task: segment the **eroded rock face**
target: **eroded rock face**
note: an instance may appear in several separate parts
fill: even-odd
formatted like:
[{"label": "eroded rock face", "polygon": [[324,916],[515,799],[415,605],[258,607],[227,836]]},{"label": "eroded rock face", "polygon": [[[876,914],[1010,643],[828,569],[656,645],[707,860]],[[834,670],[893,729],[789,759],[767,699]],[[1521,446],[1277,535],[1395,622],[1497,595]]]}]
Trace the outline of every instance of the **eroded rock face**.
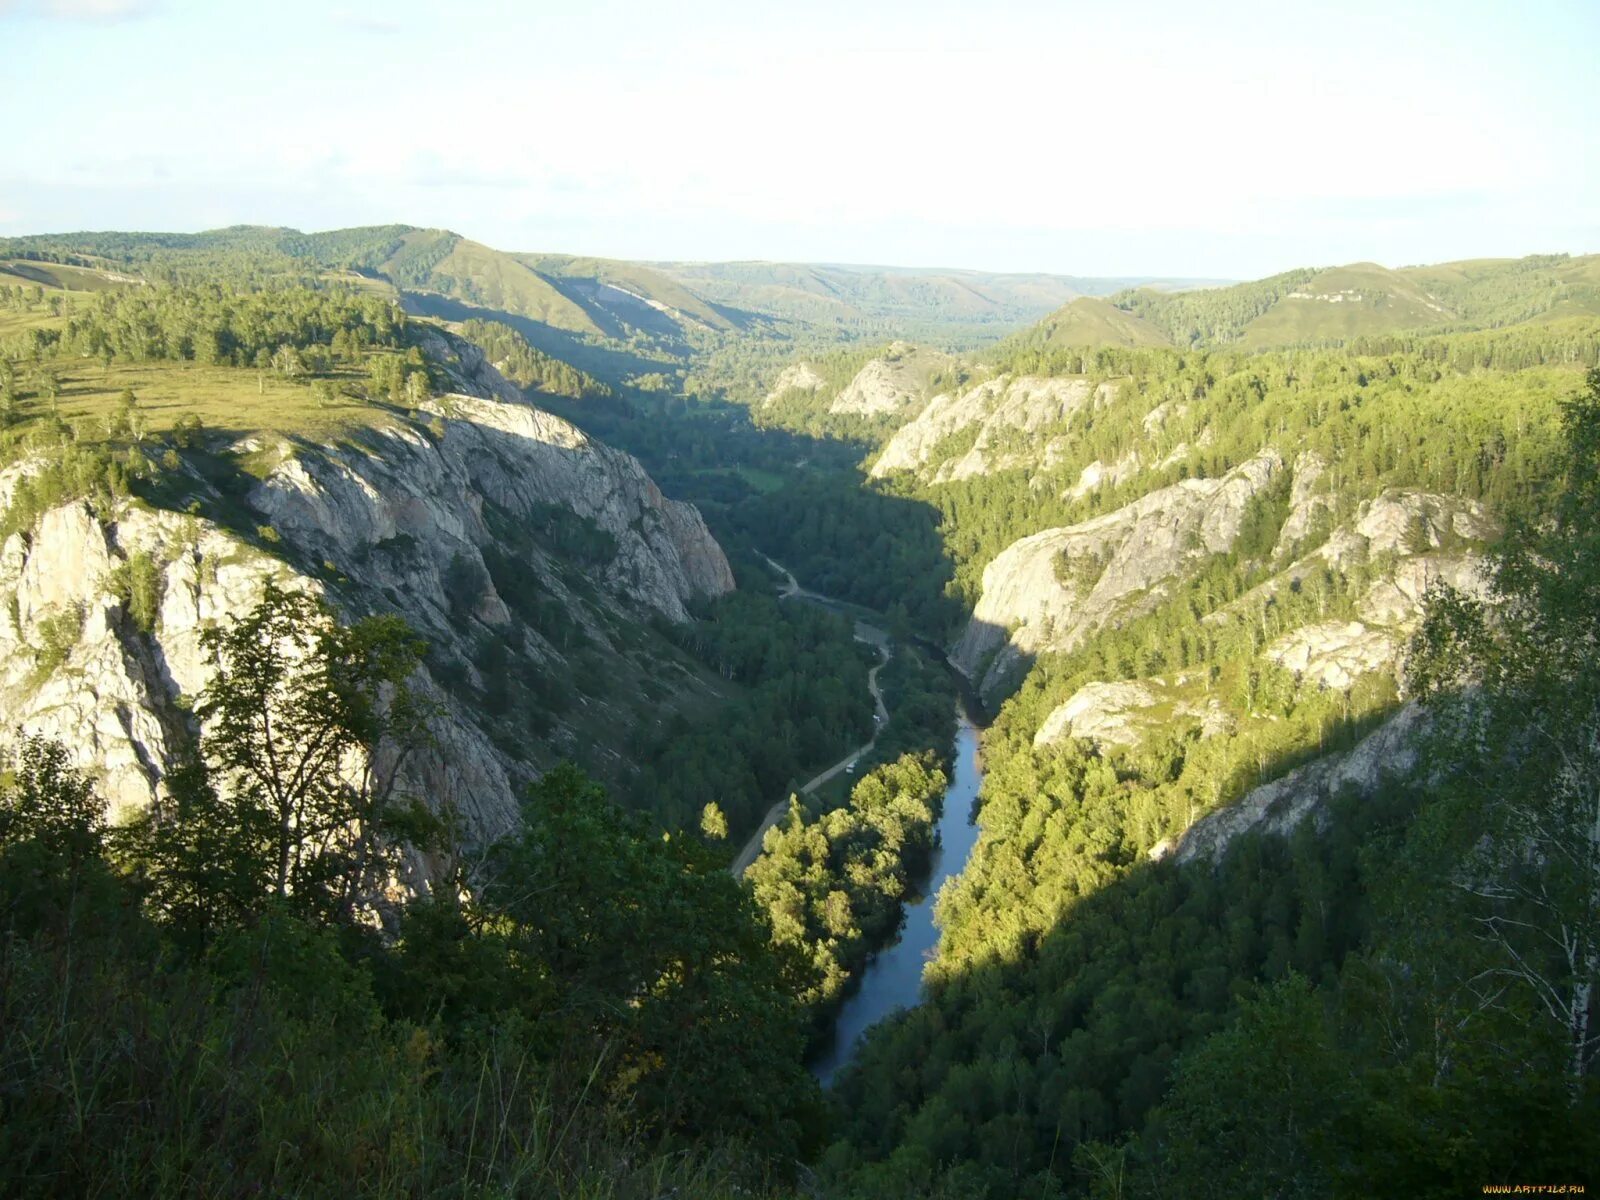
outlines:
[{"label": "eroded rock face", "polygon": [[1350,688],[1361,675],[1394,668],[1399,652],[1399,639],[1392,631],[1370,628],[1359,621],[1318,623],[1292,631],[1269,646],[1263,654],[1268,660],[1321,687],[1342,690]]},{"label": "eroded rock face", "polygon": [[[78,500],[47,511],[29,534],[10,537],[0,551],[0,694],[11,726],[59,739],[97,779],[115,821],[149,804],[194,731],[182,699],[197,696],[210,680],[214,666],[200,644],[203,630],[254,608],[267,581],[321,593],[325,585],[307,572],[326,562],[338,577],[335,605],[394,610],[459,663],[471,661],[475,621],[504,631],[559,673],[570,668],[535,628],[521,625],[490,579],[482,555],[497,542],[486,511],[532,522],[554,510],[577,515],[608,535],[614,552],[587,565],[585,597],[573,594],[571,565],[539,552],[526,565],[602,649],[607,646],[602,610],[624,620],[685,619],[689,600],[733,589],[726,559],[693,506],[666,500],[635,459],[590,440],[569,424],[518,400],[459,395],[435,403],[443,437],[406,424],[368,434],[361,447],[287,448],[248,501],[281,542],[254,545],[205,519],[124,502],[103,513]],[[517,821],[514,784],[531,770],[497,749],[465,708],[422,670],[414,684],[443,709],[429,750],[406,759],[402,788],[461,814],[468,837],[495,837]],[[154,628],[141,631],[124,608],[117,570],[139,553],[149,554],[159,573]],[[450,595],[451,575],[476,577],[480,585],[467,621]],[[12,490],[25,465],[0,473],[0,485]]]},{"label": "eroded rock face", "polygon": [[[953,661],[988,692],[1004,681],[1021,655],[1073,648],[1094,630],[1144,611],[1160,596],[1154,589],[1211,554],[1228,552],[1237,536],[1248,504],[1284,465],[1276,451],[1266,450],[1217,479],[1189,479],[1149,494],[1127,506],[1084,523],[1031,535],[1003,550],[983,572],[983,590],[973,616],[953,652]],[[1086,564],[1083,569],[1057,567],[1058,560]]]},{"label": "eroded rock face", "polygon": [[1103,745],[1135,745],[1143,738],[1144,730],[1140,714],[1155,705],[1156,698],[1149,689],[1137,682],[1095,682],[1084,686],[1065,702],[1052,711],[1035,735],[1034,746],[1046,745],[1068,737],[1088,739]]},{"label": "eroded rock face", "polygon": [[[179,696],[197,694],[211,674],[198,640],[204,626],[253,606],[266,579],[287,577],[282,566],[195,519],[125,505],[117,520],[104,521],[80,500],[44,513],[30,539],[12,538],[0,563],[0,594],[15,598],[0,617],[0,693],[13,726],[62,741],[78,764],[96,775],[114,821],[148,804],[183,740],[186,718],[175,705]],[[158,637],[143,637],[124,611],[113,580],[114,569],[135,551],[149,552],[166,564],[159,604]],[[61,662],[51,664],[50,644],[65,650]]]},{"label": "eroded rock face", "polygon": [[1328,467],[1322,456],[1313,452],[1301,452],[1294,460],[1289,512],[1281,529],[1275,552],[1276,557],[1288,554],[1294,546],[1312,533],[1319,514],[1333,511],[1333,497],[1319,487]]},{"label": "eroded rock face", "polygon": [[829,405],[830,413],[866,416],[882,416],[909,412],[922,404],[929,394],[932,379],[940,372],[949,370],[957,365],[957,360],[942,352],[896,340],[879,357],[868,361]]},{"label": "eroded rock face", "polygon": [[[1108,403],[1116,395],[1113,384],[1094,386],[1086,379],[1071,377],[1000,376],[978,384],[962,393],[946,393],[935,396],[918,416],[895,433],[871,468],[870,475],[878,479],[898,470],[933,468],[935,482],[963,479],[1011,465],[1029,463],[1037,459],[1037,450],[1024,437],[1051,425],[1064,423],[1087,405]],[[935,449],[945,439],[974,425],[978,426],[971,448],[949,462],[932,462]],[[1014,448],[1007,443],[1022,437],[1022,443]]]},{"label": "eroded rock face", "polygon": [[415,540],[439,570],[407,573],[404,579],[383,582],[426,588],[433,603],[444,606],[443,572],[458,555],[481,563],[480,548],[493,540],[482,514],[486,501],[516,518],[529,518],[547,506],[564,507],[616,539],[617,554],[598,570],[609,591],[680,621],[687,617],[685,603],[696,595],[715,596],[733,589],[732,569],[693,506],[665,499],[638,461],[590,439],[569,423],[528,405],[454,394],[427,406],[442,418],[443,436],[436,439],[409,425],[374,433],[366,451],[342,450],[287,458],[251,493],[250,502],[282,534],[319,557],[341,564],[403,534]]},{"label": "eroded rock face", "polygon": [[1078,499],[1103,487],[1115,487],[1137,475],[1141,467],[1140,457],[1136,451],[1131,451],[1109,465],[1096,460],[1082,469],[1078,480],[1065,494],[1068,499]]},{"label": "eroded rock face", "polygon": [[824,386],[825,380],[811,364],[802,361],[790,364],[781,372],[763,401],[763,405],[770,405],[787,392],[794,391],[815,392]]},{"label": "eroded rock face", "polygon": [[879,360],[872,360],[866,364],[830,404],[829,411],[833,413],[852,413],[867,416],[896,413],[920,400],[919,391],[889,364]]},{"label": "eroded rock face", "polygon": [[1416,743],[1426,721],[1422,708],[1409,703],[1347,753],[1326,756],[1249,792],[1237,803],[1202,817],[1180,837],[1173,857],[1179,865],[1203,858],[1215,860],[1237,836],[1253,829],[1280,836],[1290,833],[1305,819],[1316,816],[1328,800],[1347,788],[1364,795],[1373,793],[1387,776],[1404,776],[1417,766]]}]

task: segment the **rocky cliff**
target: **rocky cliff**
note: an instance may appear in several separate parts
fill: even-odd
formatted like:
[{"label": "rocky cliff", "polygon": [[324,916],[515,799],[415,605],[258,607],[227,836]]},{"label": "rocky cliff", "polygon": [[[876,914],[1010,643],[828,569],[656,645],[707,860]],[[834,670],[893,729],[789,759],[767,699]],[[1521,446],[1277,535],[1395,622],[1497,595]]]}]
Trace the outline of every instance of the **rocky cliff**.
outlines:
[{"label": "rocky cliff", "polygon": [[1387,778],[1404,776],[1418,766],[1417,743],[1426,721],[1422,708],[1408,703],[1348,752],[1326,755],[1275,780],[1252,789],[1236,803],[1202,817],[1176,841],[1156,847],[1150,857],[1161,858],[1170,852],[1178,864],[1218,857],[1234,839],[1250,830],[1283,837],[1308,819],[1320,819],[1328,800],[1347,790],[1363,796],[1373,793]]},{"label": "rocky cliff", "polygon": [[1131,504],[1081,524],[1043,531],[1013,543],[984,568],[981,598],[951,657],[985,692],[993,692],[1011,674],[1023,655],[1071,649],[1096,629],[1147,610],[1164,595],[1160,586],[1212,554],[1228,552],[1237,536],[1248,504],[1285,465],[1276,451],[1266,450],[1217,479],[1192,479],[1152,492]]},{"label": "rocky cliff", "polygon": [[[192,731],[186,702],[205,686],[212,668],[199,643],[202,629],[251,608],[267,580],[324,593],[347,612],[398,611],[431,642],[420,685],[444,706],[432,752],[410,759],[408,786],[418,794],[455,807],[480,837],[500,832],[515,820],[514,784],[559,757],[592,748],[578,726],[610,726],[623,736],[656,705],[641,696],[582,689],[570,715],[554,717],[543,740],[496,738],[476,700],[484,640],[493,637],[518,666],[566,682],[604,662],[599,674],[626,680],[647,657],[659,675],[675,671],[648,635],[650,620],[684,621],[690,601],[732,589],[730,566],[693,507],[665,499],[638,462],[523,401],[471,348],[454,342],[449,359],[456,393],[436,398],[414,422],[397,420],[337,446],[250,439],[218,451],[266,464],[245,496],[248,519],[225,507],[198,473],[192,473],[193,512],[165,511],[131,499],[100,510],[81,500],[60,504],[0,550],[0,696],[13,726],[59,738],[100,780],[114,817],[148,804]],[[127,567],[136,558],[155,566],[155,619],[142,629],[128,610]],[[25,461],[0,473],[0,503],[40,464]],[[691,673],[678,666],[681,686],[694,687]]]},{"label": "rocky cliff", "polygon": [[[960,392],[942,393],[934,397],[920,413],[896,432],[869,470],[874,479],[902,470],[929,472],[933,483],[958,480],[1005,467],[1031,465],[1050,458],[1057,439],[1040,440],[1038,436],[1046,428],[1065,424],[1078,412],[1107,404],[1115,397],[1115,387],[1076,377],[1044,377],[1000,375]],[[960,435],[970,439],[964,447],[956,444]],[[951,458],[940,454],[955,449]]]}]

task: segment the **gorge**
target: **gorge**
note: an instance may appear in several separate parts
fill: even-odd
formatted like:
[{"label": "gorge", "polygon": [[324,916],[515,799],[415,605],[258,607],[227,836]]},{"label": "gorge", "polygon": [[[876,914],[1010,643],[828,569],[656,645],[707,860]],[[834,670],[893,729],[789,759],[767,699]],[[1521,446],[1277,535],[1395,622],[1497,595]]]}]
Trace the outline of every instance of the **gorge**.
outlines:
[{"label": "gorge", "polygon": [[[1580,857],[1587,760],[1566,733],[1589,728],[1591,439],[1600,333],[1600,259],[1553,257],[1390,270],[1364,263],[1197,291],[854,270],[618,262],[502,252],[437,229],[22,237],[0,245],[0,695],[17,730],[2,778],[8,1028],[56,1057],[10,1056],[0,1084],[54,1103],[12,1107],[42,1178],[88,1180],[135,1145],[163,1179],[221,1161],[157,1119],[165,1104],[284,1190],[322,1188],[252,1148],[264,1112],[328,1181],[364,1178],[346,1152],[386,1164],[401,1195],[582,1188],[613,1168],[638,1195],[657,1170],[684,1194],[873,1196],[1172,1195],[1344,1193],[1420,1153],[1424,1180],[1586,1167],[1594,1072],[1582,955],[1509,976],[1540,911],[1587,929]],[[344,749],[282,795],[251,774],[289,697],[298,723]],[[69,1154],[44,1134],[70,1120],[75,1046],[92,1046],[104,1080]],[[262,598],[305,616],[296,653],[250,658],[234,634],[268,626]],[[224,1078],[172,1049],[210,1037],[249,1066]],[[1472,1150],[1445,1162],[1415,1112],[1473,1132]],[[1529,738],[1560,746],[1553,793],[1528,765]],[[491,1090],[505,1118],[488,1150],[469,1119]],[[332,814],[302,837],[299,800]],[[1455,902],[1464,870],[1494,882]],[[308,863],[290,887],[273,854]],[[153,1077],[179,1089],[140,1108]],[[968,685],[993,722],[957,706]]]}]

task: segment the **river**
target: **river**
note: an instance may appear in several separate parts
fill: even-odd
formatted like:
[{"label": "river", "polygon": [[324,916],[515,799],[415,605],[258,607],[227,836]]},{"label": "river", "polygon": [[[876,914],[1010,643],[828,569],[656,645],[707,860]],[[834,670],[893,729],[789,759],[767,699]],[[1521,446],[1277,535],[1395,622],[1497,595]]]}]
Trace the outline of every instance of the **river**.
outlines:
[{"label": "river", "polygon": [[859,986],[846,1000],[837,1017],[833,1044],[811,1069],[824,1087],[853,1056],[863,1032],[898,1009],[914,1006],[920,1001],[923,969],[935,950],[939,933],[934,923],[934,903],[942,883],[961,872],[977,840],[978,828],[972,821],[975,799],[983,776],[979,756],[979,729],[960,711],[954,746],[954,765],[937,828],[937,841],[927,885],[922,895],[905,905],[905,919],[899,938],[872,958],[861,974]]},{"label": "river", "polygon": [[[811,1069],[824,1087],[853,1056],[863,1032],[884,1018],[920,1002],[923,970],[935,951],[939,934],[933,920],[937,894],[946,880],[961,872],[977,840],[978,830],[973,821],[975,802],[983,775],[979,755],[979,729],[969,717],[965,702],[958,705],[951,781],[944,797],[927,884],[920,895],[906,901],[900,936],[867,962],[856,989],[847,997],[836,1019],[834,1041]],[[763,554],[765,561],[784,578],[782,598],[801,600],[844,613],[845,607],[829,596],[804,589],[786,567]],[[763,834],[787,812],[787,798],[775,805],[732,864],[732,873],[741,876],[760,851]],[[856,638],[876,646],[886,663],[891,652],[889,636],[881,627],[856,619]],[[857,760],[876,743],[874,739],[800,788],[807,792]],[[868,679],[882,725],[889,717],[876,681],[878,668],[874,668]],[[931,652],[943,654],[939,647],[926,643]],[[965,691],[966,702],[977,703]]]}]

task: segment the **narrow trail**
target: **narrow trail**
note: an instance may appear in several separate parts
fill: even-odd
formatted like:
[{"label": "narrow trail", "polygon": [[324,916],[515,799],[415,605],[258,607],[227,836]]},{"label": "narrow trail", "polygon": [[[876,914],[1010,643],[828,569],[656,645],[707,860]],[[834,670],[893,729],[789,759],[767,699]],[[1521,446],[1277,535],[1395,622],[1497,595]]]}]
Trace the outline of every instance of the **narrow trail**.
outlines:
[{"label": "narrow trail", "polygon": [[[887,724],[889,716],[878,682],[879,671],[890,661],[892,650],[888,634],[879,627],[857,620],[855,624],[855,639],[874,645],[880,655],[880,662],[869,671],[868,684],[875,706],[877,719],[873,739],[852,750],[843,758],[796,789],[800,794],[807,794],[831,780],[875,747],[879,733]],[[788,810],[789,798],[785,796],[771,807],[729,867],[734,877],[741,877],[759,855],[766,832],[782,820]],[[764,554],[762,558],[783,576],[785,581],[780,599],[797,598],[830,607],[836,607],[832,598],[802,588],[789,570]]]}]

